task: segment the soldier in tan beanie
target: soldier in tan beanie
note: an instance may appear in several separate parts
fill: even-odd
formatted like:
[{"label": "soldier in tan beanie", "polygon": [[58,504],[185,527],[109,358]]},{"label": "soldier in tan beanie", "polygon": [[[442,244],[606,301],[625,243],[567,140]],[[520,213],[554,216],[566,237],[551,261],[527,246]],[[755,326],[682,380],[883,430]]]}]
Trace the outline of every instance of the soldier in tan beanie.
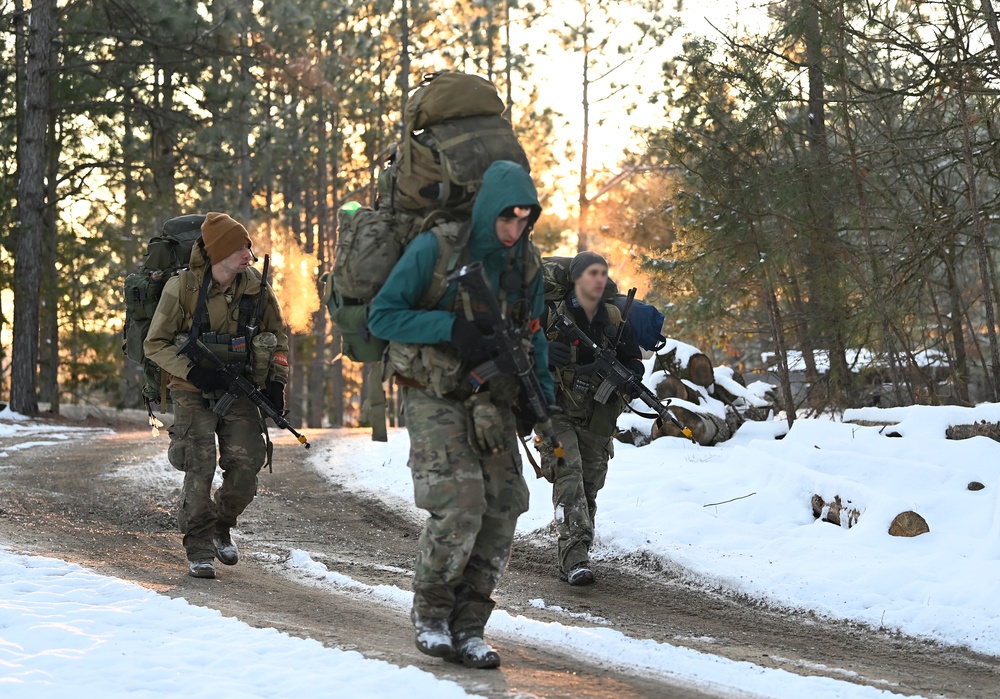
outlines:
[{"label": "soldier in tan beanie", "polygon": [[251,240],[245,227],[225,213],[209,212],[202,225],[202,238],[206,254],[213,265],[222,261],[238,250],[251,247]]},{"label": "soldier in tan beanie", "polygon": [[[269,285],[262,284],[261,275],[250,265],[254,259],[247,229],[225,213],[208,213],[202,225],[202,236],[193,247],[188,268],[167,281],[144,343],[144,354],[162,369],[174,408],[174,423],[170,430],[169,462],[185,474],[178,521],[192,577],[215,578],[214,558],[229,566],[238,563],[238,550],[229,532],[256,494],[258,473],[267,459],[266,427],[258,407],[248,397],[241,397],[221,416],[212,409],[229,387],[226,375],[207,363],[198,365],[185,355],[178,356],[177,336],[193,334],[193,319],[199,315],[199,339],[224,362],[240,367],[245,377],[258,384],[279,413],[284,408],[284,388],[289,376],[288,357],[289,341],[278,303]],[[274,350],[266,353],[253,341],[267,335]],[[212,486],[217,465],[223,472],[222,485],[212,494]]]}]

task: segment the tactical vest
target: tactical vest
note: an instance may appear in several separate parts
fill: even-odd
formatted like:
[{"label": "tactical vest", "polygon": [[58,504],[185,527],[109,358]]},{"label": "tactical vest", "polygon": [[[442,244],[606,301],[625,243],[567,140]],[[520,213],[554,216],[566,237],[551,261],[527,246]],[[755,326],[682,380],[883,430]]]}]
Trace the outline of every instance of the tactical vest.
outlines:
[{"label": "tactical vest", "polygon": [[[599,436],[609,437],[614,433],[618,416],[625,407],[623,400],[616,391],[605,405],[596,402],[595,393],[603,380],[597,373],[577,374],[577,346],[571,344],[571,361],[563,367],[552,370],[553,377],[557,390],[556,395],[557,403],[566,415],[578,424],[586,426],[587,430]],[[613,345],[619,329],[623,321],[621,313],[614,303],[606,302],[604,306],[609,317],[598,343],[601,347],[614,349]],[[554,312],[573,317],[564,298],[554,308]],[[559,332],[554,330],[547,334],[551,342],[557,338]]]},{"label": "tactical vest", "polygon": [[[199,337],[201,341],[211,352],[225,363],[239,367],[244,376],[260,387],[265,379],[273,348],[268,353],[258,341],[249,347],[247,341],[248,333],[247,326],[251,322],[258,294],[242,294],[235,304],[236,314],[236,332],[219,332],[212,330],[207,305],[204,310]],[[179,303],[185,323],[193,325],[200,286],[200,281],[190,269],[180,271]],[[247,267],[251,274],[260,281],[259,272],[252,267]],[[205,395],[210,398],[220,398],[224,390]],[[227,325],[231,325],[234,303],[230,302],[229,321]],[[272,333],[259,333],[256,339],[260,339]],[[205,268],[205,274],[211,274],[211,269]],[[204,368],[215,368],[208,364],[204,364]]]},{"label": "tactical vest", "polygon": [[[469,369],[450,343],[426,344],[390,342],[386,354],[386,377],[393,375],[403,377],[405,384],[418,385],[436,396],[450,395],[465,384]],[[524,342],[530,342],[530,334],[527,330],[531,317],[527,289],[541,269],[540,252],[530,240],[521,265],[516,257],[509,254],[502,277],[509,274],[523,275],[516,285],[520,291],[520,299],[512,310],[508,304],[508,287],[515,287],[514,283],[502,284],[498,297],[501,308],[523,331]],[[448,289],[447,272],[468,261],[468,248],[464,237],[451,238],[438,236],[439,253],[431,284],[420,301],[420,309],[435,308]],[[473,301],[465,289],[459,286],[452,302],[446,310],[462,314],[468,320],[473,320],[476,312],[486,310]],[[499,377],[490,382],[491,395],[502,400],[514,400],[517,392],[516,383]]]}]

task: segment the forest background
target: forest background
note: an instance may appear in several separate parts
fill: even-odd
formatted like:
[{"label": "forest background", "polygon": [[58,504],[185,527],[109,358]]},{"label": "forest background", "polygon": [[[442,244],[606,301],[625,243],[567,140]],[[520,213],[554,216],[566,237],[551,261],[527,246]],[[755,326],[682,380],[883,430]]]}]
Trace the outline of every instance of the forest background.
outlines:
[{"label": "forest background", "polygon": [[[224,210],[248,225],[259,253],[271,253],[274,284],[293,334],[290,421],[312,427],[358,424],[367,372],[339,355],[339,339],[319,301],[319,275],[331,269],[336,249],[336,212],[347,200],[372,205],[381,163],[400,133],[400,117],[407,94],[428,71],[454,69],[485,75],[496,84],[527,153],[547,208],[533,235],[545,254],[594,248],[607,254],[619,279],[632,283],[667,315],[666,332],[743,371],[773,373],[786,414],[852,406],[997,400],[1000,378],[995,254],[1000,230],[1000,34],[991,0],[779,0],[763,5],[720,3],[691,8],[649,0],[578,1],[440,0],[0,0],[0,395],[24,415],[78,401],[131,408],[140,405],[140,373],[122,357],[123,279],[141,260],[145,243],[166,219],[186,213]],[[719,21],[690,23],[707,8],[719,8]]]}]

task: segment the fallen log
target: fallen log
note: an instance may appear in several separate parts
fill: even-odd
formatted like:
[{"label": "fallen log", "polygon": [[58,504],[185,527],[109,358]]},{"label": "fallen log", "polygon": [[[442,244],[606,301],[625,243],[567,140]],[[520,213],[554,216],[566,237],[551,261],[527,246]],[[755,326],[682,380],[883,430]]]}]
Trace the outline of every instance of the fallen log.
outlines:
[{"label": "fallen log", "polygon": [[861,514],[860,510],[849,501],[845,505],[839,495],[835,495],[832,501],[826,502],[822,496],[814,494],[811,500],[812,511],[814,518],[835,524],[847,530],[856,524]]},{"label": "fallen log", "polygon": [[686,368],[689,380],[696,385],[708,388],[715,382],[713,364],[707,355],[703,354],[695,354],[690,357]]},{"label": "fallen log", "polygon": [[979,422],[971,424],[955,425],[948,427],[945,432],[946,438],[954,440],[962,440],[977,436],[982,436],[987,437],[996,441],[1000,441],[1000,422],[991,423],[984,420]]},{"label": "fallen log", "polygon": [[900,537],[915,537],[930,531],[929,526],[924,518],[916,512],[910,511],[905,511],[895,517],[889,527],[888,532],[890,535]]}]

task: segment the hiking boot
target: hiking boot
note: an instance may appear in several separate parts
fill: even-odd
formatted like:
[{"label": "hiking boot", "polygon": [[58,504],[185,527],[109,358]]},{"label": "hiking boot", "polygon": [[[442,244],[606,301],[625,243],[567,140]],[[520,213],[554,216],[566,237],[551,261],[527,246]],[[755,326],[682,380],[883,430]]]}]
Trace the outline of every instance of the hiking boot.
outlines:
[{"label": "hiking boot", "polygon": [[415,631],[415,640],[416,646],[422,653],[439,658],[453,658],[455,654],[455,649],[453,644],[448,620],[443,618],[427,618],[412,614],[411,615]]},{"label": "hiking boot", "polygon": [[573,565],[569,571],[560,577],[572,586],[583,586],[592,584],[596,581],[594,574],[587,562],[583,562]]},{"label": "hiking boot", "polygon": [[501,659],[498,653],[485,643],[481,637],[472,636],[456,641],[455,650],[457,656],[457,660],[467,667],[481,669],[492,669],[501,666]]},{"label": "hiking boot", "polygon": [[189,575],[198,578],[216,578],[216,573],[213,561],[210,559],[201,559],[203,560],[189,561]]},{"label": "hiking boot", "polygon": [[213,544],[218,560],[225,565],[234,565],[238,563],[239,558],[238,550],[235,544],[232,540],[229,528],[217,530],[213,540]]}]

